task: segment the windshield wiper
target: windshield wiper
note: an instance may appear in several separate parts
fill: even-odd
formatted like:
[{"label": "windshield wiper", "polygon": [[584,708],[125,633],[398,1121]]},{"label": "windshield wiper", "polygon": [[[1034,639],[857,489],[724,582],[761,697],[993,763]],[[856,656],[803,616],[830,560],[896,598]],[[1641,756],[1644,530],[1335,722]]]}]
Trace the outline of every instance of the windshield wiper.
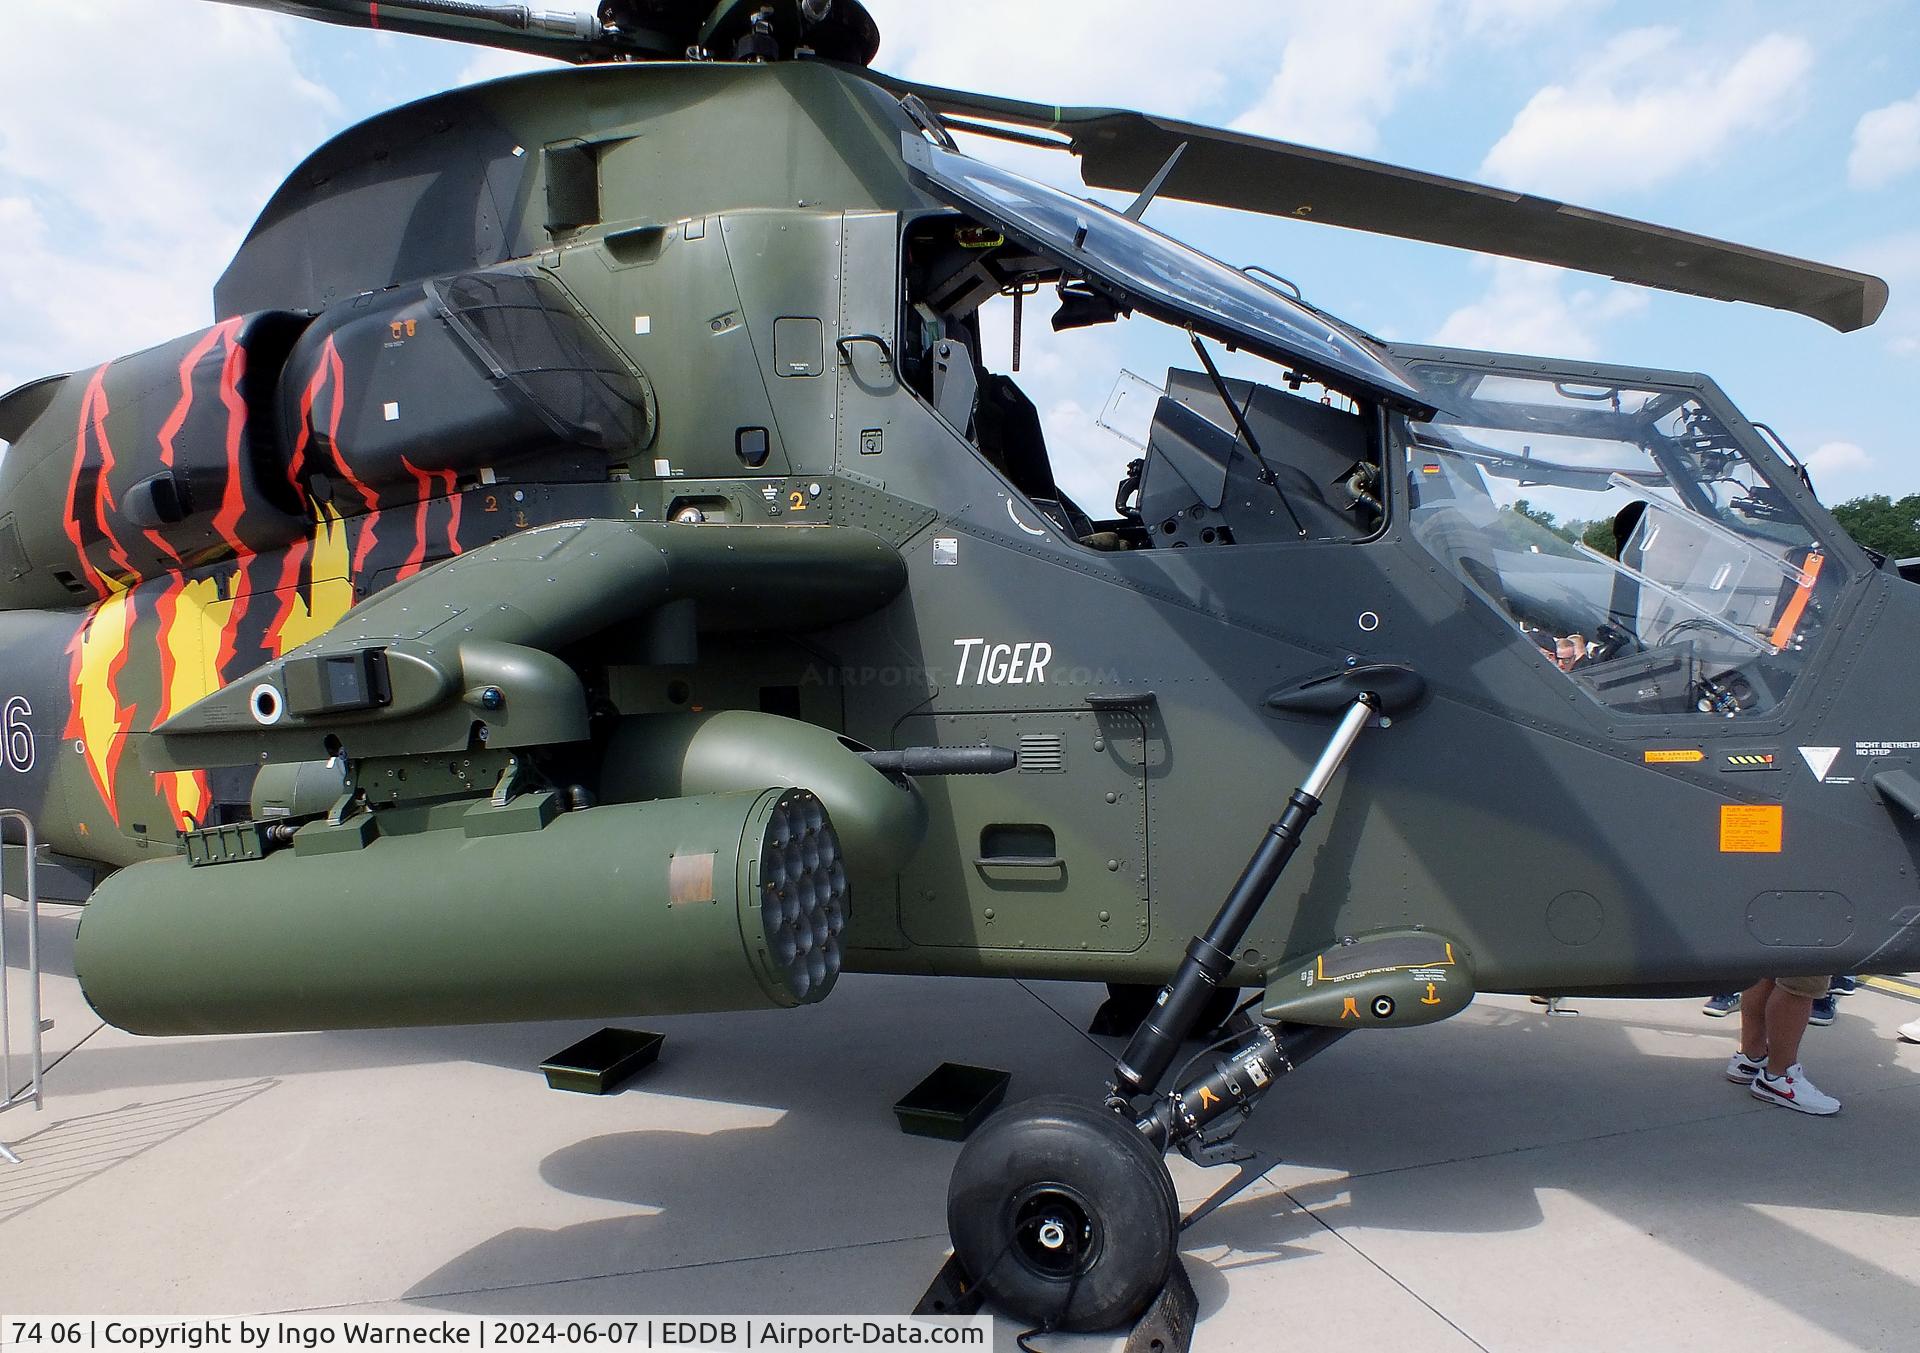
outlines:
[{"label": "windshield wiper", "polygon": [[[1254,434],[1196,331],[1188,328],[1190,341],[1217,393],[1231,415],[1240,436],[1260,468],[1258,477],[1272,488],[1300,538],[1307,538],[1308,532],[1298,517],[1271,467],[1265,459]],[[1253,396],[1250,388],[1249,404]]]}]

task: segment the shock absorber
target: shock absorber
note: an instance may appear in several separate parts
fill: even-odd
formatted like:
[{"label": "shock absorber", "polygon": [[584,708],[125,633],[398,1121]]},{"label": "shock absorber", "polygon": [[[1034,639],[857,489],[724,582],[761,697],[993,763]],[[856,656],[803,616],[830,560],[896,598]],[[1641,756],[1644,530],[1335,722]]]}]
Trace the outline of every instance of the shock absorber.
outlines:
[{"label": "shock absorber", "polygon": [[1234,964],[1233,954],[1300,842],[1305,829],[1320,807],[1328,787],[1368,721],[1381,709],[1378,696],[1364,691],[1351,701],[1317,763],[1290,797],[1283,813],[1267,832],[1204,935],[1194,938],[1172,980],[1162,991],[1115,1066],[1113,1090],[1118,1098],[1154,1093],[1212,995],[1226,980]]},{"label": "shock absorber", "polygon": [[1230,1117],[1246,1117],[1277,1080],[1294,1070],[1343,1036],[1346,1030],[1304,1025],[1264,1025],[1255,1027],[1233,1045],[1216,1056],[1209,1067],[1185,1085],[1156,1100],[1135,1126],[1164,1151],[1206,1137]]}]

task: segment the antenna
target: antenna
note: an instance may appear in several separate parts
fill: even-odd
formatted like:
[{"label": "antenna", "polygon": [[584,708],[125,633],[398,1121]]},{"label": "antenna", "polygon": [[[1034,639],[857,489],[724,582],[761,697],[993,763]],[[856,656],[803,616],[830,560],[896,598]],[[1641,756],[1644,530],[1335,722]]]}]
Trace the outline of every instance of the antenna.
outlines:
[{"label": "antenna", "polygon": [[1123,213],[1128,219],[1138,222],[1190,144],[1184,141],[1179,144],[1130,206]]}]

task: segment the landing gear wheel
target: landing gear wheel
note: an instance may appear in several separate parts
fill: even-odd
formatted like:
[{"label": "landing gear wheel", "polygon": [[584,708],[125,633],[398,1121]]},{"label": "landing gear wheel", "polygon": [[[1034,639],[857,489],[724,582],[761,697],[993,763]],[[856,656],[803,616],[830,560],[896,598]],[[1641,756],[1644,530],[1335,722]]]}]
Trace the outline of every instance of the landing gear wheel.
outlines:
[{"label": "landing gear wheel", "polygon": [[963,1148],[949,1183],[948,1224],[955,1255],[984,1296],[1010,1313],[1043,1328],[1076,1331],[1110,1329],[1136,1318],[1162,1289],[1177,1258],[1179,1209],[1171,1180],[1160,1153],[1128,1122],[1107,1109],[1065,1096],[1048,1096],[1004,1108],[983,1124]]}]

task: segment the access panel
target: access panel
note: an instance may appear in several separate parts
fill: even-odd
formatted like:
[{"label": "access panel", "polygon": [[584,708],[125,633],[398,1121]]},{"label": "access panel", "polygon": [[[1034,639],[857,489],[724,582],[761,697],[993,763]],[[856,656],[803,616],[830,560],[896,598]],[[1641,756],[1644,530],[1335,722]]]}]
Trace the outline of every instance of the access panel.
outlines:
[{"label": "access panel", "polygon": [[1123,953],[1140,948],[1148,933],[1144,728],[1135,714],[1081,710],[909,715],[896,728],[896,746],[992,744],[1018,752],[1017,769],[996,775],[928,777],[918,781],[933,822],[928,838],[901,873],[900,912],[903,931],[915,945]]}]

